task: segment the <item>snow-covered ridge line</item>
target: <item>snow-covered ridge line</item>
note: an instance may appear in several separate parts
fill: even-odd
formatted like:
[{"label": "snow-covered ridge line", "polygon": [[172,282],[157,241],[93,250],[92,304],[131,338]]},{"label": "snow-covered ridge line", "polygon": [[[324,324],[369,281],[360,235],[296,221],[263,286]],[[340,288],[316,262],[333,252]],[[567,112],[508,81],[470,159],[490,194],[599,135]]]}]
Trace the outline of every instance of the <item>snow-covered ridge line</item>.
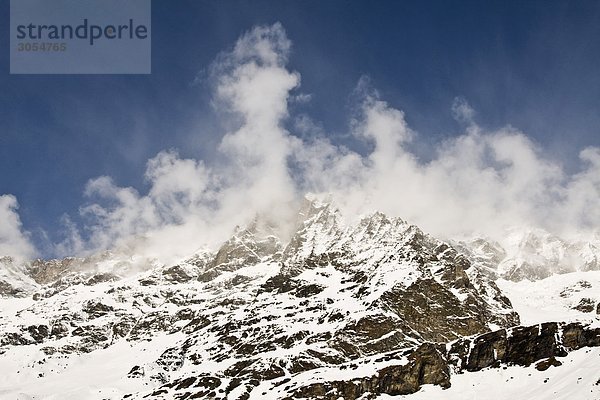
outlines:
[{"label": "snow-covered ridge line", "polygon": [[[352,250],[359,255],[365,248],[371,253],[381,246],[402,236],[403,232],[424,235],[419,228],[396,217],[391,218],[379,212],[364,216],[355,223],[350,223],[341,213],[333,201],[323,201],[314,196],[307,196],[297,215],[295,234],[289,239],[282,239],[279,235],[280,230],[273,222],[257,217],[245,228],[238,228],[231,238],[220,249],[233,242],[258,244],[256,257],[266,256],[265,250],[273,255],[280,252],[283,260],[293,262],[292,257],[307,258],[306,250],[315,252]],[[600,270],[600,234],[568,240],[560,238],[540,229],[511,229],[501,244],[492,240],[481,238],[448,242],[472,263],[495,278],[499,277],[513,281],[542,279],[552,275],[578,271]],[[116,250],[104,252],[84,258],[69,257],[61,260],[35,260],[23,263],[6,256],[0,259],[0,296],[26,296],[40,286],[50,284],[71,272],[100,273],[109,273],[119,277],[135,274],[161,265],[159,261]],[[213,257],[219,250],[204,249],[191,258],[199,259]],[[298,247],[299,236],[303,236],[310,246]],[[333,243],[342,244],[347,248],[331,248]],[[368,259],[372,255],[367,253],[363,259]],[[179,264],[193,260],[182,259]],[[215,266],[222,260],[216,259]]]}]

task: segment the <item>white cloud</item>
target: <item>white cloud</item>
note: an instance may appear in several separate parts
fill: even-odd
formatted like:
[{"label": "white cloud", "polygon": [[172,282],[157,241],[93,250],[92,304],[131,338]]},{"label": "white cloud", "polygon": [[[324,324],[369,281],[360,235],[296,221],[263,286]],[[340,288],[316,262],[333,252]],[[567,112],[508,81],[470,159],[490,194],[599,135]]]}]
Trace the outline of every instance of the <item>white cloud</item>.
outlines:
[{"label": "white cloud", "polygon": [[596,147],[583,150],[581,157],[586,164],[582,172],[573,176],[567,176],[558,161],[551,160],[523,133],[509,127],[487,133],[472,120],[474,112],[464,99],[454,103],[453,108],[468,125],[465,133],[440,143],[435,150],[436,155],[431,161],[422,162],[409,150],[408,143],[417,136],[407,125],[402,113],[379,99],[377,93],[364,87],[366,81],[360,80],[359,92],[367,93],[353,123],[354,134],[373,144],[373,149],[364,156],[335,146],[321,138],[318,144],[299,143],[305,187],[331,194],[351,216],[378,210],[406,219],[443,238],[453,238],[478,234],[501,240],[508,227],[540,227],[558,234],[568,235],[597,229],[600,225],[600,152]]},{"label": "white cloud", "polygon": [[[285,65],[291,44],[280,24],[267,27],[258,27],[243,35],[237,42],[232,51],[221,54],[211,69],[211,78],[215,85],[215,105],[226,109],[232,121],[238,121],[237,127],[224,135],[218,149],[227,161],[217,167],[206,167],[202,161],[180,158],[175,151],[162,152],[148,162],[145,176],[151,188],[145,195],[130,187],[119,187],[108,177],[100,177],[89,181],[85,192],[92,202],[81,208],[81,213],[87,220],[86,229],[91,237],[82,250],[89,251],[112,247],[128,248],[134,252],[171,259],[188,255],[200,246],[217,244],[226,239],[236,224],[245,224],[258,214],[277,222],[291,218],[298,195],[286,164],[296,141],[282,126],[287,117],[290,92],[300,84],[299,74],[287,70]],[[61,246],[61,252],[68,251],[71,242],[73,251],[80,247],[81,235],[75,231]]]},{"label": "white cloud", "polygon": [[12,195],[0,195],[0,256],[8,255],[18,259],[33,257],[35,250],[29,239],[28,233],[23,231],[21,221],[17,212],[18,206],[16,198]]},{"label": "white cloud", "polygon": [[566,226],[572,231],[570,233],[582,229],[599,229],[600,225],[600,148],[594,147],[588,147],[581,151],[580,158],[584,163],[585,167],[581,172],[573,176],[568,182],[564,191],[564,196],[565,200],[558,212],[571,223]]}]

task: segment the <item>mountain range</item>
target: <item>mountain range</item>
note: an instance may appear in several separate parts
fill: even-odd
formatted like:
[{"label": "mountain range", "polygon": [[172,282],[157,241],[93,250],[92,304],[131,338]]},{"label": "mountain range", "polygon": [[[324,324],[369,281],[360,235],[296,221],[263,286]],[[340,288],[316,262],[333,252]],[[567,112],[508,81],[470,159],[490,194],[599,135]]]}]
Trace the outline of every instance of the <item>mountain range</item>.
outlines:
[{"label": "mountain range", "polygon": [[[441,241],[402,219],[375,212],[349,224],[333,203],[307,199],[299,210],[292,235],[284,240],[271,223],[258,217],[235,233],[217,249],[199,251],[171,265],[111,250],[83,258],[19,262],[9,257],[0,258],[0,399],[293,399],[353,399],[406,397],[455,399],[474,398],[600,398],[600,374],[596,368],[600,355],[600,235],[568,241],[538,229],[510,231],[502,244],[486,238]],[[501,385],[515,390],[497,391]]]}]

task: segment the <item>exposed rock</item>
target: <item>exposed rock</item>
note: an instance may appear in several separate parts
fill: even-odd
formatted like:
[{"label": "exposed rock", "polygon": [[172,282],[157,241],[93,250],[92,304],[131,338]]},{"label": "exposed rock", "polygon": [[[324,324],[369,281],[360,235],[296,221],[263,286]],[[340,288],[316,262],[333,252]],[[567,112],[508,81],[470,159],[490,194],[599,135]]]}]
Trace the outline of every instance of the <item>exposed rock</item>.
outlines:
[{"label": "exposed rock", "polygon": [[189,281],[194,277],[190,274],[185,269],[178,265],[172,267],[166,269],[161,273],[167,281],[181,283]]},{"label": "exposed rock", "polygon": [[11,257],[0,255],[0,297],[17,297],[22,298],[28,296],[38,288],[38,284],[29,276],[27,274],[27,265],[17,261]]},{"label": "exposed rock", "polygon": [[59,339],[64,337],[68,335],[70,330],[67,321],[59,320],[57,319],[52,322],[51,326],[50,337],[52,338]]},{"label": "exposed rock", "polygon": [[112,330],[113,340],[121,338],[125,338],[131,331],[136,324],[136,319],[130,316],[124,316],[112,326]]},{"label": "exposed rock", "polygon": [[139,378],[145,376],[144,368],[140,366],[136,365],[131,369],[127,375],[128,378],[133,378],[131,379]]},{"label": "exposed rock", "polygon": [[114,311],[114,308],[97,301],[92,300],[85,303],[82,308],[84,312],[88,314],[90,319],[101,317],[110,313]]},{"label": "exposed rock", "polygon": [[600,328],[590,328],[580,323],[570,323],[562,326],[562,344],[568,349],[575,350],[584,347],[591,347],[600,346]]},{"label": "exposed rock", "polygon": [[49,335],[49,329],[47,325],[32,325],[27,328],[27,331],[36,343],[42,343]]},{"label": "exposed rock", "polygon": [[505,330],[501,330],[482,335],[473,340],[472,345],[472,350],[465,359],[467,360],[466,364],[461,367],[469,371],[474,371],[493,366],[497,367],[504,358],[505,358],[507,349],[507,339]]},{"label": "exposed rock", "polygon": [[562,357],[567,354],[563,346],[560,335],[561,331],[557,323],[542,323],[544,324],[525,327],[516,327],[509,330],[502,330],[479,336],[474,339],[466,339],[460,340],[452,345],[450,351],[450,358],[457,357],[461,360],[455,364],[468,371],[475,371],[489,367],[496,367],[501,364],[513,364],[527,366],[538,360],[554,356]]},{"label": "exposed rock", "polygon": [[114,282],[120,279],[117,275],[110,273],[96,273],[98,274],[93,274],[90,278],[86,280],[84,284],[87,285],[95,285],[100,283],[109,282]]},{"label": "exposed rock", "polygon": [[53,283],[67,272],[71,266],[82,260],[71,257],[60,260],[47,260],[37,259],[32,262],[29,268],[29,274],[38,284],[46,284]]},{"label": "exposed rock", "polygon": [[551,357],[547,359],[542,361],[541,361],[536,364],[536,369],[540,371],[544,371],[548,369],[551,366],[557,367],[562,365],[562,362],[558,361],[555,357]]},{"label": "exposed rock", "polygon": [[19,288],[15,288],[12,284],[3,280],[0,280],[0,297],[26,297],[28,293],[25,291]]},{"label": "exposed rock", "polygon": [[588,313],[594,311],[595,306],[595,302],[593,299],[587,298],[582,298],[579,303],[575,306],[574,305],[573,309],[583,312]]},{"label": "exposed rock", "polygon": [[582,280],[580,281],[579,281],[575,284],[571,286],[567,287],[561,291],[560,296],[564,298],[570,297],[572,294],[580,292],[585,289],[588,289],[592,287],[591,283],[587,281],[583,280]]},{"label": "exposed rock", "polygon": [[433,384],[446,388],[450,387],[450,372],[445,357],[443,348],[426,342],[408,356],[408,363],[386,367],[378,371],[377,375],[361,378],[356,378],[349,381],[335,381],[311,384],[298,390],[293,394],[292,398],[302,398],[336,400],[340,398],[347,400],[357,399],[367,393],[377,394],[404,395],[417,392],[423,384]]}]

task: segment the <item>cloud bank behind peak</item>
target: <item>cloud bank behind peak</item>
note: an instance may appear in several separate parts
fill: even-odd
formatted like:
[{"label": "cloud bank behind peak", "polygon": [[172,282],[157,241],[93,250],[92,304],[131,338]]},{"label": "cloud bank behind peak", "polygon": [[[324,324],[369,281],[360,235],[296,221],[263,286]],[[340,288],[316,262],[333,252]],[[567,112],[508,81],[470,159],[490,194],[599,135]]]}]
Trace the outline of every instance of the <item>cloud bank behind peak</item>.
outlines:
[{"label": "cloud bank behind peak", "polygon": [[[591,146],[580,151],[581,167],[578,173],[567,175],[559,160],[550,159],[526,134],[510,127],[488,132],[476,124],[474,111],[464,99],[458,97],[452,106],[454,117],[465,126],[465,131],[436,145],[431,160],[421,161],[409,146],[420,137],[408,126],[403,112],[389,104],[363,79],[357,86],[358,105],[350,118],[349,135],[367,146],[368,151],[358,152],[336,143],[309,116],[301,115],[291,124],[290,102],[305,95],[297,93],[301,83],[300,74],[287,65],[292,45],[281,24],[256,27],[242,35],[231,49],[220,54],[210,68],[209,79],[214,89],[214,103],[232,128],[224,134],[218,148],[222,161],[207,165],[204,161],[180,157],[176,150],[163,151],[148,161],[145,177],[150,189],[142,193],[131,187],[120,187],[108,176],[91,179],[84,190],[89,201],[79,209],[85,224],[78,226],[66,220],[68,237],[54,247],[57,255],[88,253],[116,247],[168,261],[185,256],[203,246],[212,247],[226,239],[237,225],[244,225],[258,215],[280,228],[282,237],[288,235],[300,202],[306,193],[331,197],[349,218],[376,210],[405,219],[442,238],[484,235],[501,241],[507,227],[539,227],[562,236],[592,231],[600,226],[600,149]],[[31,256],[33,248],[16,215],[16,200],[11,195],[0,197],[0,212],[4,218],[0,234],[0,253]]]}]

